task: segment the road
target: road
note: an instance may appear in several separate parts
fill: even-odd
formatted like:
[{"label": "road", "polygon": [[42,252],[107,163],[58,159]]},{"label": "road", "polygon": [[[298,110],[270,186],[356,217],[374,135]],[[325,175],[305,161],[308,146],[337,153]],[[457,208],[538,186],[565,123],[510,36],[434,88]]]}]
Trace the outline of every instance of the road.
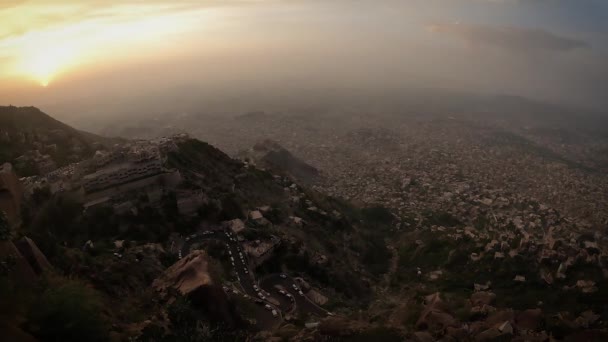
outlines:
[{"label": "road", "polygon": [[273,274],[263,278],[260,283],[260,287],[268,291],[274,288],[276,285],[280,285],[283,289],[287,291],[294,297],[298,311],[305,314],[316,316],[320,318],[328,315],[328,312],[311,301],[308,297],[299,295],[297,291],[292,286],[297,284],[292,278],[288,276],[285,279],[281,278],[280,274]]},{"label": "road", "polygon": [[[306,296],[301,296],[291,287],[295,283],[291,277],[284,279],[278,274],[266,276],[258,285],[254,273],[248,266],[246,253],[243,252],[241,246],[233,232],[220,228],[209,230],[214,233],[199,232],[186,238],[179,250],[182,256],[187,255],[193,244],[206,240],[218,240],[224,243],[229,253],[236,275],[235,283],[239,285],[240,289],[243,293],[236,293],[227,290],[228,295],[234,296],[246,294],[252,302],[260,298],[259,294],[264,295],[263,302],[258,301],[255,314],[258,328],[265,330],[271,330],[279,326],[283,319],[283,315],[297,310],[301,313],[321,317],[327,316],[328,312],[309,300]],[[278,291],[278,285],[291,294],[293,300]],[[271,311],[264,307],[268,305],[278,313],[277,317],[273,316]],[[241,260],[239,252],[244,256]]]}]

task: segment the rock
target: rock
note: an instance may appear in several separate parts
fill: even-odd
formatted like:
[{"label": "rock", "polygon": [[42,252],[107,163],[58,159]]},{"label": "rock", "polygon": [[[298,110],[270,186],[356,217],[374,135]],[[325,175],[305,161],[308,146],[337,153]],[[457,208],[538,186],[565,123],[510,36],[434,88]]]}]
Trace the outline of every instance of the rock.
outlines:
[{"label": "rock", "polygon": [[21,211],[21,204],[23,197],[23,189],[22,184],[19,179],[10,163],[5,163],[0,166],[0,211],[4,211],[10,224],[15,224],[18,222]]},{"label": "rock", "polygon": [[503,335],[497,328],[490,328],[480,333],[474,337],[474,341],[484,342],[488,341],[492,341],[496,340]]},{"label": "rock", "polygon": [[529,309],[522,312],[517,315],[515,320],[515,324],[518,330],[536,330],[539,326],[541,322],[542,318],[542,310],[538,308],[536,309]]},{"label": "rock", "polygon": [[303,219],[299,217],[294,216],[290,216],[290,218],[294,224],[298,225],[302,225],[303,221]]},{"label": "rock", "polygon": [[166,270],[161,276],[154,280],[152,285],[164,298],[171,299],[171,288],[180,292],[182,295],[187,296],[194,307],[204,312],[209,319],[213,321],[220,322],[230,327],[235,328],[244,326],[244,322],[238,315],[221,287],[215,285],[208,270],[207,254],[201,250],[195,250],[177,262]]},{"label": "rock", "polygon": [[468,334],[467,330],[463,328],[451,327],[447,327],[446,330],[446,336],[448,336],[457,341],[462,341],[467,340],[469,334]]},{"label": "rock", "polygon": [[425,307],[416,323],[416,327],[420,330],[438,331],[444,329],[449,326],[456,327],[456,320],[449,314],[445,312],[444,302],[441,299],[439,293],[435,293],[425,297]]},{"label": "rock", "polygon": [[261,212],[257,210],[253,210],[255,211],[250,211],[249,215],[250,219],[255,220],[259,220],[263,218],[263,216]]},{"label": "rock", "polygon": [[430,272],[428,276],[429,280],[433,281],[439,279],[443,274],[444,273],[440,270],[438,270]]},{"label": "rock", "polygon": [[187,295],[199,288],[203,286],[208,286],[213,284],[211,277],[208,271],[207,254],[200,250],[195,250],[177,262],[166,270],[163,275],[155,280],[152,285],[158,292],[165,293],[170,288],[176,288],[182,295]]},{"label": "rock", "polygon": [[578,326],[582,328],[588,328],[596,322],[602,316],[595,314],[592,310],[588,310],[584,312],[577,318],[576,317],[575,324]]},{"label": "rock", "polygon": [[327,303],[328,299],[328,298],[320,293],[314,289],[312,289],[305,295],[311,300],[318,305],[323,305]]},{"label": "rock", "polygon": [[554,280],[553,277],[550,272],[544,269],[541,269],[540,274],[541,279],[543,279],[544,280],[546,284],[550,285],[553,284]]},{"label": "rock", "polygon": [[489,328],[490,327],[495,326],[505,322],[506,321],[513,322],[514,320],[515,314],[513,310],[509,309],[507,310],[503,310],[497,311],[493,313],[486,318],[485,322]]},{"label": "rock", "polygon": [[525,276],[517,275],[516,275],[514,279],[515,282],[522,282],[522,283],[526,281],[526,280]]},{"label": "rock", "polygon": [[493,303],[496,297],[494,293],[486,291],[478,291],[480,292],[476,292],[471,295],[470,299],[472,306],[476,306],[489,305]]},{"label": "rock", "polygon": [[479,284],[475,283],[474,286],[474,291],[477,292],[481,291],[485,291],[489,289],[491,285],[491,281],[490,283],[489,281],[485,283],[487,284]]},{"label": "rock", "polygon": [[595,287],[595,282],[590,280],[578,280],[576,283],[576,287],[580,289],[583,293],[593,293],[597,291],[598,290],[596,286]]},{"label": "rock", "polygon": [[575,342],[584,341],[588,342],[603,341],[608,341],[608,331],[604,330],[588,330],[586,331],[578,332],[567,336],[564,340],[564,342]]},{"label": "rock", "polygon": [[418,331],[420,332],[415,332],[413,335],[413,341],[420,342],[431,342],[435,341],[435,340],[432,335],[428,332],[424,331]]},{"label": "rock", "polygon": [[485,198],[481,200],[481,203],[487,206],[488,206],[492,205],[493,201],[494,200],[487,198]]},{"label": "rock", "polygon": [[327,336],[331,337],[348,336],[352,335],[356,330],[353,323],[345,318],[337,317],[330,317],[320,322],[318,328],[320,333]]},{"label": "rock", "polygon": [[475,306],[471,308],[471,314],[476,315],[487,315],[496,311],[496,308],[492,307],[494,306],[486,305],[482,305],[480,306]]},{"label": "rock", "polygon": [[237,234],[244,230],[246,227],[244,223],[241,219],[233,219],[235,220],[225,221],[222,224],[226,227],[232,230],[233,232]]},{"label": "rock", "polygon": [[506,321],[499,325],[498,324],[498,329],[501,333],[506,334],[513,334],[513,328],[510,322],[508,321]]},{"label": "rock", "polygon": [[16,247],[19,251],[26,259],[36,274],[39,275],[43,272],[52,268],[51,264],[49,262],[44,254],[40,250],[34,241],[29,238],[25,236],[14,243]]}]

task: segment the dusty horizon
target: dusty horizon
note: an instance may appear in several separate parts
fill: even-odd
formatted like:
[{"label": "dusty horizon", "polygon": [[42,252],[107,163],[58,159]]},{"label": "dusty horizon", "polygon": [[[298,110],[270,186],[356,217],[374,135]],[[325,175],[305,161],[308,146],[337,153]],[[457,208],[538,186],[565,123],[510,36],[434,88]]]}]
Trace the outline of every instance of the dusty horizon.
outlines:
[{"label": "dusty horizon", "polygon": [[[270,99],[277,93],[297,92],[301,89],[368,89],[375,92],[385,89],[447,89],[466,92],[516,95],[549,102],[604,110],[608,104],[603,92],[608,81],[607,51],[608,33],[608,3],[601,1],[533,0],[379,1],[196,1],[134,1],[130,2],[51,0],[47,1],[9,1],[0,5],[0,19],[4,24],[0,31],[0,94],[3,104],[38,106],[62,118],[123,113],[147,101],[160,111],[171,109],[158,103],[195,102],[200,98],[227,102],[256,92]],[[109,114],[102,114],[98,105],[110,102]]]}]

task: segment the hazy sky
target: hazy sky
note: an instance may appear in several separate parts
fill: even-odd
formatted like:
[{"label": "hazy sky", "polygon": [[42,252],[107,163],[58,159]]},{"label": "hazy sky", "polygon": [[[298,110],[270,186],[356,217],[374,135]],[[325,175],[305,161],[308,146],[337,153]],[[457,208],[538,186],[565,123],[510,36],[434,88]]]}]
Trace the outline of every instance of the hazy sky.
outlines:
[{"label": "hazy sky", "polygon": [[439,87],[460,90],[514,94],[552,101],[599,107],[608,105],[608,0],[215,0],[183,1],[176,0],[120,1],[90,0],[0,0],[0,100],[2,104],[35,105],[57,111],[57,116],[91,112],[92,107],[108,104],[107,112],[153,97],[157,100],[170,93],[196,97],[199,91],[219,96],[252,90],[272,93],[273,89],[298,88],[328,88]]}]

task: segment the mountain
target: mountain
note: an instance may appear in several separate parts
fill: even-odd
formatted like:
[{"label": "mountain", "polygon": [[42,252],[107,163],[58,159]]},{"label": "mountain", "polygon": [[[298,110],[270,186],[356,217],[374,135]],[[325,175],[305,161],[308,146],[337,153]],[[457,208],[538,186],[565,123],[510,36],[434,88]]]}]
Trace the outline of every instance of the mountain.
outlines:
[{"label": "mountain", "polygon": [[255,144],[251,150],[240,153],[240,157],[251,160],[259,167],[268,169],[278,173],[290,176],[297,180],[303,184],[310,185],[317,183],[321,177],[319,170],[296,157],[277,142],[269,139],[266,139]]},{"label": "mountain", "polygon": [[52,118],[35,107],[0,106],[0,161],[13,163],[20,177],[49,172],[54,168],[63,166],[90,156],[95,152],[96,148],[104,144],[111,144],[113,140],[105,138],[86,132],[80,131]]}]

